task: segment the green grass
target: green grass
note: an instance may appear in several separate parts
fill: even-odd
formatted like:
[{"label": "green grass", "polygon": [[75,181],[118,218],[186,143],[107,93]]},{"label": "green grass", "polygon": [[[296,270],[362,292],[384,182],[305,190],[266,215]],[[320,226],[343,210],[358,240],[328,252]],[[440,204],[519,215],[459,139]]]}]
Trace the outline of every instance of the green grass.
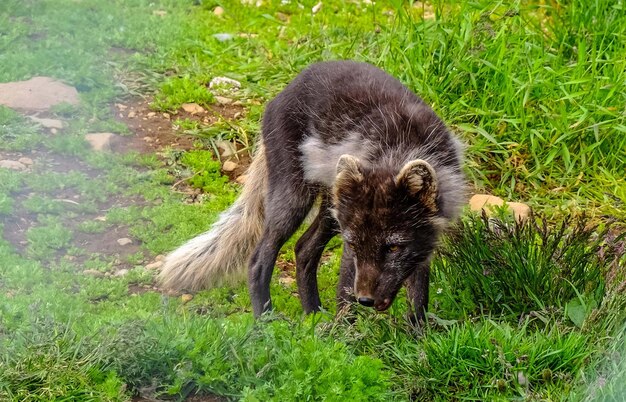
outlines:
[{"label": "green grass", "polygon": [[[77,87],[82,104],[56,106],[49,114],[69,123],[57,136],[46,133],[16,112],[0,106],[0,160],[33,150],[73,162],[67,170],[36,163],[28,173],[0,169],[0,310],[0,399],[13,401],[76,400],[128,401],[134,396],[183,399],[198,392],[238,400],[569,400],[606,401],[623,399],[626,263],[623,234],[626,152],[626,10],[621,3],[608,1],[476,2],[358,2],[324,1],[320,12],[311,12],[317,1],[264,2],[259,6],[238,1],[132,0],[110,2],[58,0],[2,1],[0,6],[0,83],[47,74]],[[514,200],[523,199],[548,217],[523,226],[467,215],[445,239],[433,263],[429,323],[420,337],[406,323],[403,292],[386,315],[359,308],[350,320],[334,319],[334,297],[342,242],[333,239],[319,272],[321,298],[328,311],[309,317],[303,316],[294,283],[279,282],[279,276],[293,276],[293,238],[280,254],[286,272],[276,272],[271,289],[276,312],[262,321],[253,321],[246,284],[198,292],[191,301],[153,291],[154,272],[144,266],[206,228],[234,201],[239,188],[222,176],[213,152],[215,139],[235,140],[250,150],[258,133],[263,106],[311,61],[352,58],[381,66],[421,95],[467,143],[467,173],[476,188]],[[150,97],[152,110],[171,113],[174,129],[198,138],[192,151],[165,149],[161,155],[113,155],[90,152],[82,136],[87,132],[110,131],[128,136],[130,130],[116,119],[112,103],[126,103],[134,96]],[[233,120],[218,116],[215,125],[175,115],[182,103],[196,102],[211,110],[216,99],[206,88],[215,76],[226,76],[242,82],[239,90],[222,89],[219,94],[241,102],[241,116]],[[128,233],[140,250],[91,253],[81,241],[111,232],[118,237]],[[202,191],[194,203],[185,191],[191,188]],[[220,42],[213,34],[230,33],[233,39]],[[225,10],[221,17],[212,12],[218,4]],[[129,272],[115,277],[121,266]]]}]

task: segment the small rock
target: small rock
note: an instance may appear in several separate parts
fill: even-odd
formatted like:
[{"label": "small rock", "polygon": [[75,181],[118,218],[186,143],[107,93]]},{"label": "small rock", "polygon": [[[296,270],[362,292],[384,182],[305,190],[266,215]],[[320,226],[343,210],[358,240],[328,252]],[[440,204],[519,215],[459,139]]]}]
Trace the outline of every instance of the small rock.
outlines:
[{"label": "small rock", "polygon": [[8,160],[0,160],[0,168],[3,168],[10,169],[18,171],[22,171],[27,169],[26,165],[18,161]]},{"label": "small rock", "polygon": [[150,143],[154,141],[154,139],[152,137],[146,136],[144,138],[143,136],[143,141]]},{"label": "small rock", "polygon": [[82,271],[83,274],[100,278],[100,277],[104,277],[106,275],[102,272],[97,270],[92,269],[89,269]]},{"label": "small rock", "polygon": [[0,84],[0,104],[14,109],[20,109],[34,112],[48,110],[53,106],[62,103],[68,103],[74,105],[79,104],[80,99],[76,89],[50,77],[34,77],[26,81],[3,83]]},{"label": "small rock", "polygon": [[223,15],[225,10],[220,6],[217,6],[213,11],[214,15],[218,16],[222,16]]},{"label": "small rock", "polygon": [[472,196],[469,202],[470,208],[473,211],[480,211],[484,209],[488,212],[491,208],[489,207],[496,206],[502,206],[505,202],[500,198],[495,196],[484,194],[477,194]]},{"label": "small rock", "polygon": [[516,202],[505,202],[501,198],[484,194],[477,194],[472,197],[469,202],[471,210],[479,212],[484,210],[487,216],[491,216],[493,212],[491,207],[499,207],[505,205],[507,206],[509,211],[515,218],[517,222],[522,223],[530,217],[531,213],[531,209],[527,204]]},{"label": "small rock", "polygon": [[531,213],[531,208],[527,204],[516,202],[508,202],[507,205],[513,214],[517,222],[521,223],[525,221],[530,217]]},{"label": "small rock", "polygon": [[158,269],[163,265],[163,261],[155,261],[151,263],[146,265],[145,268],[148,269]]},{"label": "small rock", "polygon": [[225,158],[227,158],[236,154],[236,149],[235,145],[231,142],[222,140],[218,141],[216,141],[215,144],[221,151],[221,156]]},{"label": "small rock", "polygon": [[123,111],[127,109],[127,106],[123,104],[117,103],[116,102],[115,106],[118,110]]},{"label": "small rock", "polygon": [[315,6],[312,7],[312,13],[315,14],[321,10],[322,6],[322,2],[318,2]]},{"label": "small rock", "polygon": [[214,77],[210,82],[209,84],[209,88],[212,88],[220,86],[230,87],[236,89],[242,88],[241,87],[241,83],[238,81],[227,77],[219,76],[218,77]]},{"label": "small rock", "polygon": [[234,38],[232,34],[228,33],[218,33],[211,35],[220,42],[225,42],[233,39]]},{"label": "small rock", "polygon": [[120,246],[124,246],[132,244],[134,242],[129,238],[121,238],[117,240],[117,242]]},{"label": "small rock", "polygon": [[221,96],[215,96],[215,99],[218,104],[223,105],[228,105],[233,103],[233,101],[232,99]]},{"label": "small rock", "polygon": [[222,166],[222,170],[226,172],[231,172],[235,170],[238,166],[238,164],[234,162],[230,161],[225,161]]},{"label": "small rock", "polygon": [[127,274],[128,274],[129,270],[127,269],[123,269],[116,271],[114,274],[114,276],[119,277],[123,276]]},{"label": "small rock", "polygon": [[205,109],[201,106],[196,103],[185,103],[181,105],[181,107],[184,111],[193,115],[203,113],[205,113]]},{"label": "small rock", "polygon": [[163,261],[165,260],[165,256],[163,255],[157,255],[155,259],[157,261]]},{"label": "small rock", "polygon": [[106,216],[97,216],[99,217],[94,218],[94,220],[104,222],[106,222],[107,219]]},{"label": "small rock", "polygon": [[28,117],[34,122],[46,128],[53,129],[51,128],[57,129],[61,129],[65,126],[64,125],[63,121],[56,119],[44,118],[40,118],[32,116]]},{"label": "small rock", "polygon": [[244,184],[247,178],[247,175],[242,175],[236,178],[236,182],[240,184]]},{"label": "small rock", "polygon": [[167,12],[163,10],[154,10],[152,14],[158,16],[163,17],[167,15]]},{"label": "small rock", "polygon": [[130,111],[127,115],[128,118],[135,118],[136,116],[136,112],[134,111]]},{"label": "small rock", "polygon": [[193,299],[193,295],[191,294],[183,294],[181,297],[181,299],[182,303],[186,303],[192,300]]},{"label": "small rock", "polygon": [[527,386],[528,384],[528,380],[526,376],[525,376],[523,372],[519,371],[517,374],[517,377],[519,385],[523,386]]},{"label": "small rock", "polygon": [[22,157],[18,159],[18,163],[19,162],[23,164],[29,166],[34,164],[32,163],[34,163],[32,159],[27,157]]},{"label": "small rock", "polygon": [[92,150],[97,151],[111,151],[111,141],[116,136],[112,133],[90,133],[85,135],[85,140],[90,143]]},{"label": "small rock", "polygon": [[169,120],[171,117],[169,113],[164,113],[162,114],[163,118],[164,118]]},{"label": "small rock", "polygon": [[148,112],[147,115],[148,118],[152,118],[152,117],[156,116],[156,112]]},{"label": "small rock", "polygon": [[51,134],[57,134],[58,132],[58,130],[54,128],[51,128],[50,130]]}]

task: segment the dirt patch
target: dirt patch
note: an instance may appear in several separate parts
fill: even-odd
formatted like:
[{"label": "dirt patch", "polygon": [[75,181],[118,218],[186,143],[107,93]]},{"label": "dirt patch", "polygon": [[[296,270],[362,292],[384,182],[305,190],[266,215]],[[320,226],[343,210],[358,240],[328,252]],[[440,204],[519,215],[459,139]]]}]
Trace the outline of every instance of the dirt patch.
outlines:
[{"label": "dirt patch", "polygon": [[[72,260],[79,264],[88,259],[90,254],[104,254],[120,260],[118,268],[130,268],[129,264],[121,262],[126,257],[142,250],[138,242],[121,247],[117,242],[118,238],[129,237],[127,228],[122,226],[109,226],[101,233],[86,233],[77,229],[80,223],[101,218],[112,208],[123,207],[134,205],[145,205],[145,201],[137,197],[124,197],[117,195],[112,196],[103,202],[97,204],[97,211],[92,213],[80,212],[80,204],[85,195],[80,193],[74,188],[64,188],[44,193],[45,196],[65,206],[64,210],[76,209],[76,214],[70,218],[64,218],[64,225],[71,230],[73,237],[72,244],[84,250],[85,254],[78,256],[72,256]],[[30,197],[43,194],[27,191],[19,191],[12,194],[14,205],[12,214],[5,217],[3,228],[3,238],[14,246],[17,252],[24,254],[28,245],[27,236],[28,230],[38,224],[38,212],[27,209],[24,204]],[[35,161],[29,170],[36,172],[53,172],[65,174],[73,172],[80,172],[92,180],[101,177],[104,173],[100,170],[94,168],[77,158],[68,156],[63,156],[43,150],[35,150],[28,153],[0,153],[0,157],[16,159],[25,156],[31,158]],[[58,258],[64,254],[66,250],[59,250]]]},{"label": "dirt patch", "polygon": [[[229,400],[223,397],[212,395],[193,395],[185,398],[185,402],[225,402]],[[153,398],[133,397],[132,402],[159,402],[164,400]]]},{"label": "dirt patch", "polygon": [[119,120],[129,127],[133,135],[129,142],[124,143],[125,137],[121,137],[119,146],[112,147],[115,152],[123,152],[127,150],[133,150],[141,152],[157,152],[162,150],[166,147],[183,150],[193,149],[198,138],[181,132],[175,129],[173,125],[177,119],[187,119],[199,121],[204,125],[214,124],[221,119],[231,120],[243,113],[245,109],[240,105],[213,105],[202,114],[194,114],[186,112],[182,109],[174,113],[166,113],[156,112],[150,108],[150,100],[135,98],[123,103],[115,103],[112,110]]},{"label": "dirt patch", "polygon": [[[208,109],[202,108],[205,112],[193,113],[181,109],[174,113],[161,113],[153,111],[150,107],[151,100],[140,98],[135,98],[122,103],[117,103],[112,106],[112,111],[120,122],[124,123],[132,131],[132,136],[116,136],[111,143],[111,151],[119,153],[133,151],[144,153],[155,153],[159,155],[164,149],[185,150],[195,149],[199,138],[185,133],[175,128],[176,120],[186,119],[196,121],[203,125],[210,125],[222,120],[228,121],[239,118],[245,111],[244,106],[235,104],[225,105],[211,105]],[[253,159],[242,144],[234,143],[236,155],[221,155],[221,162],[232,161],[238,165],[234,170],[221,172],[233,182],[245,174]],[[185,179],[175,185],[177,191],[187,194],[194,197],[201,193],[195,189],[185,186]]]}]

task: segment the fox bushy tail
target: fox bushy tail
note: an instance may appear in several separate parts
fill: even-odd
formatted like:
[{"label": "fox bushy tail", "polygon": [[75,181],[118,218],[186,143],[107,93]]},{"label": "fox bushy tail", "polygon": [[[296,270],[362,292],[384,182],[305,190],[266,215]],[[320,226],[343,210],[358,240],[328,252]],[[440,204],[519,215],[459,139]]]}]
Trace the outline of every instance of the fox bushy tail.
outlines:
[{"label": "fox bushy tail", "polygon": [[214,287],[226,283],[233,283],[245,277],[248,261],[262,234],[265,211],[264,204],[267,182],[267,165],[263,145],[260,144],[252,163],[247,172],[246,180],[241,194],[230,208],[221,214],[217,222],[213,224],[210,230],[190,240],[167,256],[159,276],[162,285],[168,289],[193,291]]}]

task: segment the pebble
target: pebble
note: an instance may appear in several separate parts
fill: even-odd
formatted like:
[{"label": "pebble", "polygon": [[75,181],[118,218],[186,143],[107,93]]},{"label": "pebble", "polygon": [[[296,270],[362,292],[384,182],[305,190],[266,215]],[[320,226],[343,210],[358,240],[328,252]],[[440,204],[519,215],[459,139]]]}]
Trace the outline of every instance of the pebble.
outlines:
[{"label": "pebble", "polygon": [[193,295],[191,294],[183,294],[181,297],[181,301],[184,303],[186,303],[192,300],[193,299]]},{"label": "pebble", "polygon": [[233,103],[233,100],[229,98],[221,96],[215,96],[215,99],[218,104],[223,105],[228,105]]},{"label": "pebble", "polygon": [[129,238],[121,238],[117,240],[117,242],[120,246],[124,246],[132,244],[134,242]]},{"label": "pebble", "polygon": [[22,157],[18,159],[18,162],[22,163],[22,164],[30,166],[31,165],[34,163],[32,159],[27,157]]},{"label": "pebble", "polygon": [[151,263],[146,265],[145,268],[148,269],[152,270],[154,269],[158,269],[163,265],[163,261],[155,261]]},{"label": "pebble", "polygon": [[97,151],[111,151],[111,141],[116,135],[112,133],[90,133],[85,135],[85,139],[91,146],[92,150]]},{"label": "pebble", "polygon": [[504,200],[498,197],[490,195],[484,194],[477,194],[472,196],[469,202],[470,208],[473,211],[480,211],[483,209],[493,206],[501,206],[504,204]]},{"label": "pebble", "polygon": [[240,184],[244,184],[247,178],[247,175],[242,175],[236,178],[236,182]]},{"label": "pebble", "polygon": [[128,274],[129,270],[127,269],[123,269],[116,271],[114,274],[114,276],[119,277],[123,276],[127,274]]},{"label": "pebble", "polygon": [[506,202],[502,199],[495,196],[484,194],[477,194],[470,198],[469,204],[472,211],[480,212],[484,210],[488,217],[489,216],[493,215],[492,207],[499,207],[506,205],[509,211],[515,218],[517,222],[521,223],[527,220],[531,215],[531,208],[526,204],[518,202]]},{"label": "pebble", "polygon": [[213,11],[214,15],[218,16],[222,16],[224,14],[224,10],[221,6],[217,6]]},{"label": "pebble", "polygon": [[203,113],[205,113],[205,109],[201,106],[196,103],[185,103],[181,105],[181,107],[184,111],[193,115]]},{"label": "pebble", "polygon": [[231,172],[235,170],[238,166],[238,164],[234,162],[230,161],[225,161],[222,166],[222,170],[226,172]]},{"label": "pebble", "polygon": [[509,208],[512,212],[517,222],[521,223],[525,221],[530,217],[532,212],[530,207],[526,204],[517,202],[508,202],[507,204]]},{"label": "pebble", "polygon": [[228,141],[220,140],[221,141],[216,141],[215,144],[221,151],[221,156],[225,158],[235,155],[236,151],[236,147],[235,146],[232,142]]},{"label": "pebble", "polygon": [[209,88],[213,88],[219,86],[224,86],[231,87],[235,89],[237,89],[241,88],[241,83],[238,81],[227,77],[219,76],[218,77],[214,77],[210,82],[209,84]]},{"label": "pebble", "polygon": [[34,122],[37,123],[46,128],[63,129],[64,125],[63,121],[56,119],[44,118],[40,118],[32,116],[28,117]]}]

